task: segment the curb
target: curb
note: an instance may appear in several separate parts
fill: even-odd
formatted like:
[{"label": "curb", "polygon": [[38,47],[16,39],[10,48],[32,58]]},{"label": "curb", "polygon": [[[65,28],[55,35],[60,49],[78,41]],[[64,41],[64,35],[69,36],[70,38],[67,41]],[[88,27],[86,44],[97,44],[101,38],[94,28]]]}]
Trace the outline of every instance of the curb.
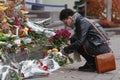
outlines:
[{"label": "curb", "polygon": [[111,37],[115,35],[120,35],[120,28],[104,28],[110,37]]}]

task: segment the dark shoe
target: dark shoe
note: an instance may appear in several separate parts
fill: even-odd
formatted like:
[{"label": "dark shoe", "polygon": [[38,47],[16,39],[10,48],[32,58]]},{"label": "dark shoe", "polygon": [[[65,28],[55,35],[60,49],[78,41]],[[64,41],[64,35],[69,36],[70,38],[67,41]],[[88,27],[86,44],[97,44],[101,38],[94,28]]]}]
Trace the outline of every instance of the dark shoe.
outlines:
[{"label": "dark shoe", "polygon": [[84,66],[78,68],[80,69],[77,70],[81,71],[88,72],[95,72],[96,70],[96,69],[95,65],[90,64],[86,63]]}]

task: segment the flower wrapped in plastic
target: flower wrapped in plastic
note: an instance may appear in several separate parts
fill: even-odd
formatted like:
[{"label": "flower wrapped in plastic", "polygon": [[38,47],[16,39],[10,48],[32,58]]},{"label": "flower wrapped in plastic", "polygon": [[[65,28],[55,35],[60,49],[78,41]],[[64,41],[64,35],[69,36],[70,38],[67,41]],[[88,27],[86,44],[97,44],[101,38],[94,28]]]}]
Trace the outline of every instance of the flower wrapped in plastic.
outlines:
[{"label": "flower wrapped in plastic", "polygon": [[[17,80],[20,80],[24,78],[28,78],[38,75],[47,76],[52,72],[58,70],[60,67],[65,65],[69,63],[69,62],[73,63],[73,62],[72,58],[71,60],[66,56],[64,56],[60,51],[59,53],[58,49],[54,48],[47,51],[47,56],[45,58],[37,60],[33,59],[35,60],[28,60],[22,61],[19,63],[15,63],[11,62],[10,65],[6,65],[9,67],[7,69],[11,71],[10,69],[13,69],[11,70],[15,72],[12,73],[17,75],[15,77],[8,77],[10,78],[20,78]],[[0,69],[2,69],[7,66],[3,65],[0,64]],[[7,78],[8,76],[4,75],[6,76],[2,76],[1,79],[3,78]],[[6,71],[7,74],[11,75],[13,74],[9,74],[9,71]],[[5,72],[0,72],[3,73]]]},{"label": "flower wrapped in plastic", "polygon": [[[18,53],[19,50],[20,51],[24,51],[25,49],[30,50],[31,50],[31,48],[37,45],[38,47],[39,42],[41,42],[47,40],[48,42],[47,38],[51,36],[54,36],[55,34],[54,32],[48,29],[33,23],[28,20],[28,19],[29,18],[24,15],[29,12],[26,11],[25,2],[25,0],[20,0],[16,1],[8,0],[4,2],[6,3],[0,3],[0,57],[3,56],[7,59],[5,60],[9,60],[8,64],[7,65],[8,67],[6,68],[6,66],[2,65],[0,65],[0,70],[1,74],[5,73],[0,80],[4,80],[7,78],[11,79],[12,80],[15,78],[15,79],[16,80],[20,80],[19,77],[22,76],[23,78],[27,78],[33,76],[37,74],[40,75],[44,74],[46,75],[53,71],[58,70],[56,69],[60,68],[60,67],[56,61],[52,58],[46,58],[39,60],[28,60],[24,61],[22,60],[18,65],[18,67],[14,67],[14,69],[11,65],[11,62],[15,63],[13,61],[15,57],[14,56],[10,57],[11,53]],[[7,74],[11,75],[10,76],[14,74],[18,74],[17,75],[13,77],[7,77]],[[3,73],[2,68],[5,68],[7,69]],[[20,72],[21,75],[19,75],[19,70]],[[12,73],[8,73],[12,71]],[[20,59],[21,55],[19,57]],[[3,62],[4,64],[4,59]],[[9,53],[10,55],[8,55]],[[16,78],[14,77],[18,77]],[[5,4],[7,5],[4,5]]]},{"label": "flower wrapped in plastic", "polygon": [[[6,0],[8,1],[4,1],[0,2],[0,52],[2,53],[16,53],[25,52],[27,49],[27,52],[30,52],[31,50],[31,48],[38,46],[42,46],[42,47],[46,45],[48,45],[44,43],[48,42],[48,37],[53,36],[55,33],[46,28],[43,28],[43,27],[29,21],[29,20],[26,14],[28,13],[28,12],[25,6],[25,0]],[[21,55],[16,54],[14,55],[18,55],[20,57]],[[5,54],[1,54],[3,55]]]},{"label": "flower wrapped in plastic", "polygon": [[44,59],[36,60],[29,60],[23,61],[19,63],[21,66],[20,72],[23,76],[23,78],[27,78],[38,75],[44,76],[48,76],[51,72],[58,70],[60,67],[58,63],[53,59],[51,58],[45,57]]},{"label": "flower wrapped in plastic", "polygon": [[73,63],[73,59],[71,57],[63,55],[60,51],[57,50],[59,49],[54,48],[49,50],[48,49],[47,54],[48,54],[46,58],[50,59],[54,59],[59,65],[59,66],[63,66],[69,63]]}]

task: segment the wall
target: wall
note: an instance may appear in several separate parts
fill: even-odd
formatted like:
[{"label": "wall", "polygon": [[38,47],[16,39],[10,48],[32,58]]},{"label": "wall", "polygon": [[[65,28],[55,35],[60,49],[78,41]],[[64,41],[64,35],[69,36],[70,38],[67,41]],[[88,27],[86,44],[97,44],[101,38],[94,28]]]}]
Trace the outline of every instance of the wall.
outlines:
[{"label": "wall", "polygon": [[[51,22],[54,21],[52,22],[60,20],[59,19],[59,13],[63,8],[49,7],[44,7],[44,11],[40,10],[39,11],[38,13],[41,17],[41,14],[44,18],[47,14],[47,16],[51,17]],[[46,0],[42,0],[42,3],[45,4],[58,5],[63,5],[67,4],[69,6],[67,7],[73,9],[74,3],[74,2],[78,0]],[[37,0],[26,0],[26,1],[30,2],[34,2]],[[27,5],[27,6],[30,10],[30,6]],[[45,15],[45,13],[46,13],[46,14]]]},{"label": "wall", "polygon": [[[42,0],[42,3],[45,4],[58,5],[63,5],[67,4],[69,6],[67,7],[73,9],[74,3],[75,1],[79,1],[77,0]],[[56,8],[52,7],[45,7],[45,11],[60,11],[62,9],[64,8],[58,8],[54,7]],[[37,0],[27,0],[25,1],[31,2],[35,2]],[[30,7],[30,6],[29,5],[29,7]]]},{"label": "wall", "polygon": [[[68,6],[68,8],[72,8],[73,10],[74,2],[78,0],[43,0],[43,3],[48,4],[60,5],[64,5],[67,4]],[[52,8],[52,9],[47,7],[44,9],[49,10],[58,11],[62,9],[63,8]]]}]

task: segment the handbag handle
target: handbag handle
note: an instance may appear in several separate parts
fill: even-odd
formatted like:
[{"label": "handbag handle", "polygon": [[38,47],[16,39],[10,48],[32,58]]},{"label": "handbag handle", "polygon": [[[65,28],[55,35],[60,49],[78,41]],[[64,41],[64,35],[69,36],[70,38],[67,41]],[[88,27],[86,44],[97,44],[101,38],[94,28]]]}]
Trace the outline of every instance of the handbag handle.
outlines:
[{"label": "handbag handle", "polygon": [[85,18],[88,22],[92,24],[92,25],[101,36],[107,44],[108,45],[110,44],[108,43],[106,38],[105,37],[98,29],[92,22],[91,23],[89,19]]}]

